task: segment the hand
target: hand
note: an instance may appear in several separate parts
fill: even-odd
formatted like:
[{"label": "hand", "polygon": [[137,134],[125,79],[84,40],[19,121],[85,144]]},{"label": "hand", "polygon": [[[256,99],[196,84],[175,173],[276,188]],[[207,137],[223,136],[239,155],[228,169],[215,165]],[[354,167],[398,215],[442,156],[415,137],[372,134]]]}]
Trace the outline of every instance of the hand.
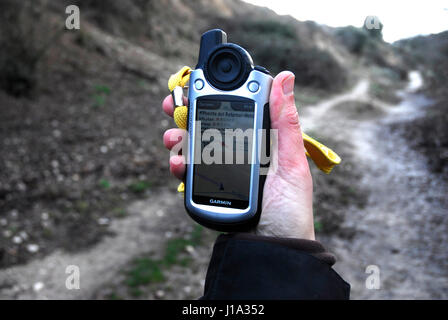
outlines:
[{"label": "hand", "polygon": [[[272,148],[271,157],[278,165],[275,172],[270,168],[271,172],[267,177],[263,191],[262,210],[259,223],[255,231],[258,234],[268,236],[298,238],[315,240],[312,202],[313,188],[312,178],[305,153],[297,110],[294,97],[294,74],[284,71],[277,75],[273,82],[270,97],[270,106],[271,128],[278,130],[278,145]],[[170,158],[170,172],[180,180],[184,180],[185,170],[185,162],[182,155],[175,155]],[[176,128],[167,130],[163,137],[164,144],[170,150],[180,141],[175,137],[185,137],[184,130]],[[168,115],[173,116],[173,101],[170,94],[163,102],[163,109]]]}]

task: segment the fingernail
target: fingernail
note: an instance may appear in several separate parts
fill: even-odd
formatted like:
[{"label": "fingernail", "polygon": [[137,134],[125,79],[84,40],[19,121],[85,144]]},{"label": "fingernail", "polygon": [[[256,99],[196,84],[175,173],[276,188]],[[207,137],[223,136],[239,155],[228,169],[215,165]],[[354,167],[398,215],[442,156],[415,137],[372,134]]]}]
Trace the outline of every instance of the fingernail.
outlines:
[{"label": "fingernail", "polygon": [[282,84],[283,94],[286,95],[290,95],[293,93],[294,89],[294,84],[295,76],[292,74],[287,77],[287,78],[283,80]]}]

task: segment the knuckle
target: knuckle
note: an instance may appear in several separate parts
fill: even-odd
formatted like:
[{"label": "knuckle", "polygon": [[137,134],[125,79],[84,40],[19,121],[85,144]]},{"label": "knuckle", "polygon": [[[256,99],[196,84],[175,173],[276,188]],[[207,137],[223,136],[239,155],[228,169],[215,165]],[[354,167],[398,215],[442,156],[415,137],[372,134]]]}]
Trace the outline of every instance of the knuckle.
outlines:
[{"label": "knuckle", "polygon": [[291,105],[284,108],[284,115],[289,125],[299,128],[300,128],[299,118],[296,106],[295,105]]}]

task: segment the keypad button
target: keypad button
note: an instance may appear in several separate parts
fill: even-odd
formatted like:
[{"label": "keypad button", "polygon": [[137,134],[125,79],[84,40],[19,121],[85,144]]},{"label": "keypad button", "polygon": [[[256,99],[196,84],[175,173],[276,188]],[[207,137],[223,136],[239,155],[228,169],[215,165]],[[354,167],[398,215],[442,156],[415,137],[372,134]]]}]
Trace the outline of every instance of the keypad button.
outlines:
[{"label": "keypad button", "polygon": [[252,81],[248,83],[248,88],[250,92],[254,93],[258,91],[259,89],[259,83],[255,81]]},{"label": "keypad button", "polygon": [[195,82],[195,84],[194,84],[196,89],[199,90],[200,90],[204,87],[204,83],[203,80],[199,79],[198,78]]}]

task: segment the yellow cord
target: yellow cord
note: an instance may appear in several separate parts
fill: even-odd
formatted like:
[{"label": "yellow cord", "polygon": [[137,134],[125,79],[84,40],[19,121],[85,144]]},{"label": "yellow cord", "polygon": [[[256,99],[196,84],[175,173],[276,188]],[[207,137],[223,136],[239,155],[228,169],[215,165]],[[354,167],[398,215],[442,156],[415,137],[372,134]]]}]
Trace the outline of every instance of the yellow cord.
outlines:
[{"label": "yellow cord", "polygon": [[307,133],[302,132],[302,135],[307,155],[310,157],[319,169],[328,174],[331,172],[335,165],[339,164],[341,162],[341,158],[332,150],[311,137],[306,134]]},{"label": "yellow cord", "polygon": [[170,77],[168,81],[168,87],[171,93],[173,91],[175,87],[179,86],[183,88],[189,82],[190,74],[192,70],[189,66],[184,66],[176,73],[170,76]]},{"label": "yellow cord", "polygon": [[[341,162],[341,158],[332,150],[303,132],[302,133],[303,140],[306,151],[306,155],[311,158],[317,167],[325,173],[329,174],[335,166]],[[168,87],[171,93],[178,86],[184,88],[188,83],[192,69],[188,66],[184,66],[176,73],[170,76],[168,83]],[[187,120],[188,110],[187,106],[181,105],[183,106],[175,106],[174,113],[174,121],[179,128],[186,129],[187,127]],[[184,183],[180,183],[178,187],[178,192],[184,192]]]}]

